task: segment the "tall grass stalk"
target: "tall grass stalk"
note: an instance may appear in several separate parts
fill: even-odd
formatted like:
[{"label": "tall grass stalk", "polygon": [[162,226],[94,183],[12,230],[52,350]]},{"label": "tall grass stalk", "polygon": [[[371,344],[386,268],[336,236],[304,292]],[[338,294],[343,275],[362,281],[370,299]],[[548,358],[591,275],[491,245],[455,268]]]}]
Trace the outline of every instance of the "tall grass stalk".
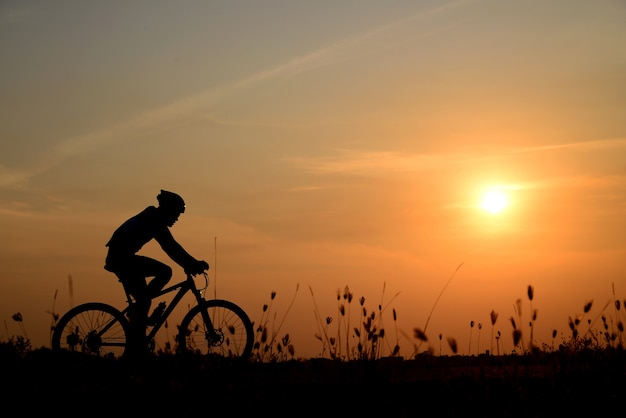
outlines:
[{"label": "tall grass stalk", "polygon": [[[379,328],[379,336],[382,341],[378,341],[377,347],[378,349],[377,356],[382,355],[382,348],[381,346],[383,342],[387,345],[387,349],[393,354],[399,352],[399,345],[396,332],[396,343],[392,349],[388,341],[385,337],[386,335],[384,323],[384,312],[388,309],[391,304],[398,296],[401,292],[397,292],[389,301],[385,303],[384,299],[386,290],[386,282],[383,282],[383,288],[381,294],[381,298],[380,302],[378,306],[379,310],[378,320]],[[392,316],[394,323],[396,323],[397,315],[394,308],[392,311]]]},{"label": "tall grass stalk", "polygon": [[527,295],[530,302],[531,319],[529,323],[530,328],[530,332],[529,351],[532,351],[534,347],[534,330],[535,326],[534,326],[537,314],[537,311],[533,309],[534,287],[530,285],[527,288]]},{"label": "tall grass stalk", "polygon": [[619,347],[623,347],[623,338],[624,326],[620,315],[620,311],[621,307],[620,300],[616,298],[615,293],[615,286],[613,281],[612,286],[612,290],[614,310],[618,331],[617,334],[619,345]]},{"label": "tall grass stalk", "polygon": [[514,344],[514,349],[519,345],[523,353],[525,344],[524,345],[523,335],[521,327],[522,321],[522,300],[518,298],[513,306],[515,315],[514,319],[512,316],[512,322],[514,330],[513,332]]},{"label": "tall grass stalk", "polygon": [[[423,330],[419,330],[425,335],[431,318],[434,311],[440,299],[447,288],[451,282],[456,276],[457,273],[464,263],[465,262],[461,262],[456,268],[443,287],[439,294],[435,300],[427,318]],[[423,342],[427,341],[425,340],[419,339],[419,343],[415,347],[414,351],[411,356],[412,358],[418,352]]]},{"label": "tall grass stalk", "polygon": [[495,327],[498,317],[498,313],[493,310],[490,313],[491,330],[490,353],[494,354],[493,353],[493,344]]},{"label": "tall grass stalk", "polygon": [[[330,342],[327,331],[327,326],[324,326],[312,287],[309,284],[309,288],[313,302],[314,306],[314,315],[316,320],[316,324],[318,328],[318,333],[314,336],[322,342],[322,352],[321,354],[323,358],[326,348],[328,348],[330,357],[335,359],[335,353]],[[325,325],[329,324],[328,318]]]},{"label": "tall grass stalk", "polygon": [[49,335],[50,341],[50,345],[52,342],[52,335],[54,331],[57,322],[59,318],[59,314],[55,312],[55,308],[58,291],[58,289],[56,289],[54,294],[51,311],[47,311],[47,313],[50,313],[51,317],[50,333]]},{"label": "tall grass stalk", "polygon": [[472,319],[472,321],[470,321],[470,331],[469,340],[468,351],[468,355],[471,355],[471,351],[472,335],[475,323]]}]

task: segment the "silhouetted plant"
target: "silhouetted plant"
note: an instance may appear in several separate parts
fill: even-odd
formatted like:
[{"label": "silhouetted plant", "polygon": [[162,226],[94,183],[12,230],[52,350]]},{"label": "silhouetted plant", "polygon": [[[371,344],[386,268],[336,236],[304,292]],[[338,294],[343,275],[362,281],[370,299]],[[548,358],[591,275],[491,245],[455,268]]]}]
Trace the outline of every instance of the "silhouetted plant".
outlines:
[{"label": "silhouetted plant", "polygon": [[[365,298],[361,297],[359,301],[361,314],[358,327],[352,327],[350,323],[350,303],[353,297],[347,285],[342,292],[337,290],[337,307],[339,320],[334,331],[334,336],[330,337],[329,327],[333,322],[333,316],[327,316],[324,322],[318,308],[312,288],[309,286],[315,308],[314,313],[318,330],[314,337],[322,343],[322,358],[327,354],[332,359],[344,360],[359,359],[378,359],[386,353],[383,347],[386,342],[386,334],[383,321],[384,313],[398,293],[385,306],[382,301],[377,307],[377,311],[369,311],[365,306]],[[388,356],[397,356],[400,350],[399,341],[396,334],[396,340],[393,347],[387,342]],[[393,309],[392,314],[395,325],[397,314]],[[384,283],[382,295],[384,299],[385,289]],[[353,333],[354,338],[351,338],[350,332]],[[349,307],[346,309],[346,302]],[[351,342],[356,341],[356,345]]]},{"label": "silhouetted plant", "polygon": [[529,351],[532,351],[534,346],[534,326],[537,316],[537,310],[533,308],[534,288],[533,286],[529,285],[527,289],[527,293],[530,304],[531,320],[529,324],[530,328],[530,334]]},{"label": "silhouetted plant", "polygon": [[498,313],[496,313],[493,309],[490,313],[490,320],[492,328],[491,329],[491,338],[490,353],[494,354],[493,353],[493,345],[494,335],[495,325],[497,321],[498,317]]},{"label": "silhouetted plant", "polygon": [[468,355],[471,355],[471,350],[472,334],[475,323],[473,320],[471,321],[470,322],[470,331],[469,340],[468,351]]},{"label": "silhouetted plant", "polygon": [[15,313],[17,314],[12,315],[12,319],[16,322],[17,322],[22,332],[24,339],[29,340],[28,335],[24,326],[22,314],[19,312]]},{"label": "silhouetted plant", "polygon": [[[292,344],[288,333],[281,338],[277,337],[280,331],[288,314],[292,307],[299,289],[299,284],[297,284],[293,297],[287,309],[280,322],[276,323],[276,314],[273,310],[273,303],[277,294],[274,290],[270,294],[270,303],[263,305],[261,318],[255,329],[255,340],[251,357],[252,361],[268,362],[286,360],[288,357],[293,358],[293,353],[295,353],[295,349]],[[282,350],[287,347],[287,352]]]},{"label": "silhouetted plant", "polygon": [[456,340],[453,338],[448,336],[447,341],[451,350],[453,354],[457,354],[458,350],[458,346]]}]

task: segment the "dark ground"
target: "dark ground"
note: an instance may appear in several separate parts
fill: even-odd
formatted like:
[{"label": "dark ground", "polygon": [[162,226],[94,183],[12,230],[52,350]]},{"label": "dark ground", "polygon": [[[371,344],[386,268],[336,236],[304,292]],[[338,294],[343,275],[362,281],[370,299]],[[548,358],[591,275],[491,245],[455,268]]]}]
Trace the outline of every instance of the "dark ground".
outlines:
[{"label": "dark ground", "polygon": [[269,363],[244,363],[193,356],[163,355],[151,358],[140,364],[125,361],[87,357],[40,349],[25,353],[0,352],[0,370],[3,388],[1,400],[6,413],[31,416],[42,413],[63,417],[209,417],[218,414],[282,417],[314,416],[327,417],[344,416],[423,417],[538,417],[622,415],[626,404],[626,356],[624,352],[554,353],[530,356],[484,357],[455,356],[451,357],[425,356],[410,360],[391,358],[368,361],[339,361],[315,359]]}]

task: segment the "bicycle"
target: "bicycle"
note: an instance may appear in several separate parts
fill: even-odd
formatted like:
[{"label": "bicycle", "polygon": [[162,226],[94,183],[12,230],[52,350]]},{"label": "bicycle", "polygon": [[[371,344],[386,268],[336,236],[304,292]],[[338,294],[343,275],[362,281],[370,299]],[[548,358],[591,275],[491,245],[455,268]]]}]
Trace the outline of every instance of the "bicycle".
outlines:
[{"label": "bicycle", "polygon": [[[222,357],[246,359],[250,356],[254,340],[253,324],[243,309],[230,301],[219,299],[205,299],[204,294],[209,284],[208,275],[204,272],[205,285],[202,289],[197,287],[193,275],[187,274],[186,279],[163,289],[152,300],[177,290],[169,305],[164,309],[164,302],[154,310],[163,310],[162,314],[157,313],[150,316],[152,321],[151,328],[147,334],[148,352],[153,352],[155,348],[155,337],[177,305],[189,291],[194,295],[196,303],[184,316],[179,327],[176,339],[178,353],[191,352]],[[84,303],[68,310],[58,321],[53,331],[51,343],[53,350],[76,351],[91,355],[118,358],[127,353],[130,325],[127,314],[134,302],[131,296],[126,292],[128,306],[121,311],[109,304],[97,302]]]}]

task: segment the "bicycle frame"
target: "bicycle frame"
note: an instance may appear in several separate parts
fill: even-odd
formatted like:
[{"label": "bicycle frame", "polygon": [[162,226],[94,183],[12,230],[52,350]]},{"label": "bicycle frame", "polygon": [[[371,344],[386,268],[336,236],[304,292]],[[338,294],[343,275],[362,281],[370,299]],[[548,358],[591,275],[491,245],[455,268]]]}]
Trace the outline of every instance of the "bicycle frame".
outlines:
[{"label": "bicycle frame", "polygon": [[[163,313],[156,321],[147,335],[148,340],[154,339],[168,318],[186,294],[191,291],[198,305],[205,300],[203,293],[208,286],[208,277],[206,273],[203,273],[206,283],[205,287],[201,289],[197,289],[194,279],[194,275],[188,274],[185,280],[165,288],[152,298],[153,300],[157,298],[178,290],[169,304]],[[211,335],[214,331],[210,317],[203,312],[203,318],[208,329],[206,331]],[[127,294],[129,303],[127,307],[121,313],[126,314],[132,303],[130,296]]]}]

